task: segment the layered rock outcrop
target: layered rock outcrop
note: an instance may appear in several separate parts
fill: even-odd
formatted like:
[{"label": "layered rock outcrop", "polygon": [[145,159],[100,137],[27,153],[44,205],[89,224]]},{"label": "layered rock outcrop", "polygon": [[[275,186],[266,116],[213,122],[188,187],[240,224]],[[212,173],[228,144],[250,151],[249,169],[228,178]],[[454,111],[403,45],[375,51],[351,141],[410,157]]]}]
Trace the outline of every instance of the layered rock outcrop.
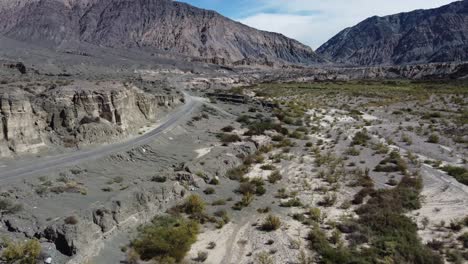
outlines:
[{"label": "layered rock outcrop", "polygon": [[164,110],[180,103],[181,95],[158,95],[146,93],[134,86],[126,86],[120,83],[105,83],[95,84],[88,82],[77,82],[63,87],[53,87],[38,94],[32,94],[20,88],[0,88],[0,156],[7,156],[13,153],[34,152],[50,143],[63,144],[67,147],[74,147],[85,144],[109,142],[135,131],[145,124],[156,119]]}]

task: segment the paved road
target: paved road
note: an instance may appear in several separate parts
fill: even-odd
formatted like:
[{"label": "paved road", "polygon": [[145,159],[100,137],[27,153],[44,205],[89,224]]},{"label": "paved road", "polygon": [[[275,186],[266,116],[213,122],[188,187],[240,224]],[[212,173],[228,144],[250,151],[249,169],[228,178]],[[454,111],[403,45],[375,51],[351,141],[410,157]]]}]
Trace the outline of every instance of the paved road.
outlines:
[{"label": "paved road", "polygon": [[190,114],[191,111],[198,105],[200,100],[185,93],[185,104],[182,106],[175,112],[166,117],[158,127],[151,131],[139,137],[131,139],[127,141],[119,143],[106,145],[91,149],[62,154],[58,156],[55,156],[40,158],[32,163],[0,168],[0,182],[7,180],[39,173],[62,167],[78,164],[89,160],[93,160],[114,153],[123,151],[152,142],[156,138],[160,136],[167,130],[173,126],[184,117]]}]

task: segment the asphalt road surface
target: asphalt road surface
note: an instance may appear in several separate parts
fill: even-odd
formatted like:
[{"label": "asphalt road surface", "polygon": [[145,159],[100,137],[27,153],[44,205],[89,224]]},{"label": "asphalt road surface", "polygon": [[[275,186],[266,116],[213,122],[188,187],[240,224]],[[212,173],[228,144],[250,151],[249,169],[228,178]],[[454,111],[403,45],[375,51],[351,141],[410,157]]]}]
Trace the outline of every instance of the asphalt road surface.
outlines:
[{"label": "asphalt road surface", "polygon": [[179,108],[176,112],[172,113],[166,117],[158,127],[153,130],[138,137],[122,142],[113,144],[105,145],[91,149],[72,152],[59,155],[40,158],[29,164],[17,164],[10,166],[0,168],[0,182],[6,180],[13,179],[30,175],[48,171],[62,167],[79,164],[85,161],[92,160],[114,153],[125,151],[151,142],[173,126],[184,117],[190,114],[193,109],[198,105],[200,100],[185,93],[185,104]]}]

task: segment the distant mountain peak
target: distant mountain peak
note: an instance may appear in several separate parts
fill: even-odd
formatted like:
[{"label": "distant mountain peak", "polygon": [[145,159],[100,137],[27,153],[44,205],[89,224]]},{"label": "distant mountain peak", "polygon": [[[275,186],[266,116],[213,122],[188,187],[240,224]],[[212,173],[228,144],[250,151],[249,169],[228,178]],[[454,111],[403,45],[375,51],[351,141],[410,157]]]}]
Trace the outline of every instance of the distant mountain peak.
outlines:
[{"label": "distant mountain peak", "polygon": [[343,30],[327,42],[317,49],[317,53],[330,60],[340,63],[363,65],[398,64],[462,61],[468,60],[468,0],[452,3],[438,8],[426,10],[420,10],[381,17],[376,16],[368,18],[357,25]]}]

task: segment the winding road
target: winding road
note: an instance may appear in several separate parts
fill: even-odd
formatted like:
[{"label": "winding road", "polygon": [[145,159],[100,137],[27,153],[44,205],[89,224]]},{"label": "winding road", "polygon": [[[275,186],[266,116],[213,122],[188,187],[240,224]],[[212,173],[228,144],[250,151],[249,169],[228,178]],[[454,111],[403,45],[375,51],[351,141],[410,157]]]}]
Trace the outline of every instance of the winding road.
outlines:
[{"label": "winding road", "polygon": [[138,137],[130,139],[126,141],[118,143],[100,146],[92,149],[82,150],[77,151],[54,156],[39,158],[27,164],[23,164],[19,163],[14,165],[0,168],[0,182],[8,180],[48,171],[62,167],[78,164],[89,160],[93,160],[114,153],[123,151],[152,142],[156,138],[160,136],[166,131],[175,125],[184,117],[189,115],[196,106],[200,104],[200,99],[184,93],[185,99],[185,104],[162,120],[160,125],[153,130]]}]

